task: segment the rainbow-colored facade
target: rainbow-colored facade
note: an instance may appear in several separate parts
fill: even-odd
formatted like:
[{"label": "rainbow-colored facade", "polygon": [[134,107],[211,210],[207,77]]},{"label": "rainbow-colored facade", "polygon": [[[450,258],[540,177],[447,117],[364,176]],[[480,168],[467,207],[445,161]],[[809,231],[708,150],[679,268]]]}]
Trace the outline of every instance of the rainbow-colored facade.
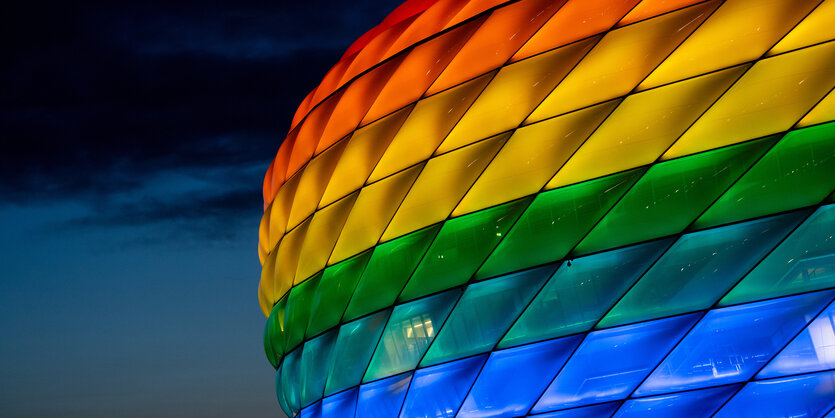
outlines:
[{"label": "rainbow-colored facade", "polygon": [[261,223],[259,253],[263,266],[258,298],[267,319],[264,348],[276,371],[277,400],[286,414],[311,417],[686,416],[826,416],[835,403],[835,0],[410,0],[354,43],[302,103],[264,181],[265,212]]}]

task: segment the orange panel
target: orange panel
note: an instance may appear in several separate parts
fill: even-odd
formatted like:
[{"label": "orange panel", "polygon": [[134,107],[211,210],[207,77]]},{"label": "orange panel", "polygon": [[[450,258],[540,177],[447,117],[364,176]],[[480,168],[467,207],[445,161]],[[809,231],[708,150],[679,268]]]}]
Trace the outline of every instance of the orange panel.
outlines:
[{"label": "orange panel", "polygon": [[317,106],[300,125],[292,149],[287,167],[287,177],[291,176],[307,163],[313,155],[327,121],[329,120],[334,108],[339,101],[344,90],[344,88]]},{"label": "orange panel", "polygon": [[418,16],[415,20],[394,43],[386,55],[391,55],[397,52],[405,49],[420,41],[441,31],[441,30],[464,5],[464,3],[458,0],[442,0],[437,2]]},{"label": "orange panel", "polygon": [[704,0],[643,0],[626,15],[618,24],[618,26],[626,25],[650,18],[697,3]]},{"label": "orange panel", "polygon": [[307,114],[312,104],[313,97],[317,89],[315,88],[309,92],[300,104],[293,117],[290,128],[292,130]]},{"label": "orange panel", "polygon": [[449,28],[458,24],[489,9],[499,5],[508,1],[509,0],[457,0],[462,3],[466,1],[466,5],[446,24],[445,28]]},{"label": "orange panel", "polygon": [[413,16],[385,30],[379,34],[361,50],[358,53],[357,57],[343,76],[340,85],[343,85],[358,75],[381,62],[383,56],[402,33],[411,23],[415,17]]},{"label": "orange panel", "polygon": [[294,146],[298,131],[297,129],[288,134],[288,135],[281,144],[274,160],[273,172],[272,173],[270,198],[268,202],[271,202],[274,198],[279,189],[287,179],[287,167],[289,163],[290,155]]},{"label": "orange panel", "polygon": [[310,104],[311,109],[318,104],[336,90],[340,84],[339,83],[348,68],[356,57],[356,53],[350,55],[346,53],[328,72],[315,90],[313,97]]},{"label": "orange panel", "polygon": [[263,205],[264,209],[266,209],[272,199],[271,191],[272,187],[272,174],[275,160],[273,159],[267,169],[263,183],[262,189]]}]

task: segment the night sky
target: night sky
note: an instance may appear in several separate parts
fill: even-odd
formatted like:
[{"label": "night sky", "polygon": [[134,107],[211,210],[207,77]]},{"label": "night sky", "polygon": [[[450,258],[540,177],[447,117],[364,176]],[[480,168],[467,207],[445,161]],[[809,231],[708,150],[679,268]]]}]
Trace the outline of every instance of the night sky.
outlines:
[{"label": "night sky", "polygon": [[401,2],[396,0],[306,1],[211,1],[7,3],[1,6],[3,57],[0,97],[0,326],[0,416],[102,417],[281,416],[274,393],[274,374],[262,350],[264,319],[257,302],[258,277],[257,234],[262,209],[261,184],[265,171],[285,134],[297,105],[356,38],[379,22]]}]

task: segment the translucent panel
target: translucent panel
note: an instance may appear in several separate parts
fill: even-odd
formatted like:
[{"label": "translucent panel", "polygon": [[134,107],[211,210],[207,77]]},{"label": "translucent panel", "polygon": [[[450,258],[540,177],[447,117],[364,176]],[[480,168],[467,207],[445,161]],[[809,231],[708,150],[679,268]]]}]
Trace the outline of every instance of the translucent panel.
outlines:
[{"label": "translucent panel", "polygon": [[[259,298],[263,297],[264,299],[262,310],[269,312],[273,304],[281,295],[274,295],[275,285],[275,262],[278,251],[274,250],[266,256],[262,267],[259,285]],[[286,293],[286,288],[282,290]]]},{"label": "translucent panel", "polygon": [[508,138],[509,132],[469,146],[434,158],[430,159],[395,214],[381,240],[386,241],[447,218],[463,195],[476,179]]},{"label": "translucent panel", "polygon": [[359,252],[370,248],[377,244],[385,228],[388,224],[397,208],[414,182],[423,167],[421,164],[363,188],[355,202],[352,210],[349,214],[331,255],[329,263],[334,264]]},{"label": "translucent panel", "polygon": [[708,313],[653,372],[634,394],[640,396],[739,382],[748,380],[763,366],[822,309],[833,297],[833,292],[819,292],[713,310]]},{"label": "translucent panel", "polygon": [[744,62],[758,59],[811,10],[821,0],[732,0],[724,3],[640,85],[644,88],[668,83]]},{"label": "translucent panel", "polygon": [[304,339],[306,328],[310,318],[310,314],[313,301],[319,281],[320,275],[316,275],[303,283],[296,286],[290,291],[287,304],[285,324],[286,346],[286,350],[290,350],[300,343]]},{"label": "translucent panel", "polygon": [[443,142],[436,153],[442,153],[460,147],[501,132],[516,128],[584,55],[594,44],[597,38],[576,43],[538,56],[503,67]]},{"label": "translucent panel", "polygon": [[447,292],[401,305],[395,307],[363,379],[364,382],[394,375],[406,371],[414,369],[444,323],[453,305],[457,300],[460,294],[459,289]]},{"label": "translucent panel", "polygon": [[575,249],[576,253],[581,254],[678,233],[688,226],[701,212],[723,192],[774,143],[774,138],[768,138],[665,162],[653,165],[626,195],[610,211]]},{"label": "translucent panel", "polygon": [[325,269],[322,275],[313,300],[307,332],[308,337],[316,335],[338,324],[343,315],[351,296],[371,254],[370,250],[343,262]]},{"label": "translucent panel", "polygon": [[601,125],[560,170],[548,184],[550,189],[652,163],[738,78],[747,67],[733,68],[628,96],[606,121]]},{"label": "translucent panel", "polygon": [[[527,122],[539,120],[627,94],[662,60],[688,35],[696,28],[712,9],[718,5],[715,0],[687,8],[608,32],[600,41],[532,113]],[[620,63],[616,67],[611,63]]]},{"label": "translucent panel", "polygon": [[273,326],[269,317],[269,312],[265,312],[268,317],[265,325],[264,336],[263,341],[265,354],[273,368],[277,368],[282,354],[284,354],[279,350],[278,354],[273,347],[271,338],[272,336],[270,332]]},{"label": "translucent panel", "polygon": [[414,417],[425,417],[452,418],[458,410],[486,359],[488,355],[482,355],[415,371],[410,388],[400,415],[401,418]]},{"label": "translucent panel", "polygon": [[390,312],[386,310],[340,326],[339,334],[333,350],[332,358],[333,363],[329,369],[328,378],[325,389],[325,396],[359,384],[370,360]]},{"label": "translucent panel", "polygon": [[450,20],[446,23],[445,29],[456,25],[461,22],[502,3],[506,0],[465,0],[460,2],[465,4],[463,8]]},{"label": "translucent panel", "polygon": [[352,297],[345,314],[344,320],[350,320],[370,312],[387,307],[393,304],[411,274],[439,229],[441,225],[436,225],[374,247],[371,258]]},{"label": "translucent panel", "polygon": [[706,309],[712,306],[806,217],[806,212],[797,212],[684,235],[670,248],[600,322],[598,327],[605,327]]},{"label": "translucent panel", "polygon": [[589,333],[581,344],[534,407],[533,413],[627,398],[631,393],[699,318],[698,314],[680,316]]},{"label": "translucent panel", "polygon": [[288,291],[293,284],[300,282],[304,278],[296,278],[295,273],[297,269],[298,259],[306,232],[310,219],[303,222],[297,227],[284,236],[276,251],[275,274],[273,281],[273,297],[280,297]]},{"label": "translucent panel", "polygon": [[491,73],[454,88],[424,99],[418,102],[385,151],[373,171],[368,181],[373,182],[429,158],[441,142],[495,74]]},{"label": "translucent panel", "polygon": [[322,400],[322,414],[323,418],[349,418],[354,416],[357,402],[358,388],[354,388],[329,397]]},{"label": "translucent panel", "polygon": [[719,305],[727,305],[760,299],[810,291],[830,287],[835,284],[835,228],[835,205],[829,205],[820,208],[770,254],[725,297],[720,301]]},{"label": "translucent panel", "polygon": [[531,194],[539,192],[545,184],[617,104],[615,100],[517,129],[453,212],[455,216]]},{"label": "translucent panel", "polygon": [[545,266],[468,286],[464,294],[447,322],[421,362],[422,367],[491,350],[554,270],[554,266]]},{"label": "translucent panel", "polygon": [[610,417],[618,408],[621,404],[620,401],[576,408],[536,415],[536,418],[593,418]]},{"label": "translucent panel", "polygon": [[268,248],[273,249],[277,244],[286,231],[287,221],[292,204],[296,188],[299,182],[300,176],[295,176],[287,181],[278,191],[270,207],[269,240]]},{"label": "translucent panel", "polygon": [[282,392],[278,396],[280,400],[283,394],[283,399],[286,404],[286,408],[292,411],[291,416],[298,412],[301,408],[300,401],[301,403],[298,384],[301,349],[297,349],[287,354],[282,363],[280,370],[280,379],[277,383],[277,391]]},{"label": "translucent panel", "polygon": [[366,181],[372,170],[379,160],[389,143],[405,120],[411,110],[410,106],[379,121],[355,131],[346,145],[338,164],[335,168],[323,195],[320,207],[328,204],[360,188]]},{"label": "translucent panel", "polygon": [[467,2],[451,1],[445,0],[443,1],[438,1],[430,5],[421,13],[415,19],[412,25],[409,26],[394,43],[387,54],[391,54],[404,49],[432,35],[441,31],[445,26]]},{"label": "translucent panel", "polygon": [[660,418],[667,417],[671,418],[686,417],[709,417],[714,413],[732,396],[736,393],[741,385],[730,385],[720,387],[645,398],[627,400],[612,418],[643,418],[647,417]]},{"label": "translucent panel", "polygon": [[699,0],[642,0],[618,23],[618,27],[646,19],[699,2]]},{"label": "translucent panel", "polygon": [[518,416],[526,413],[566,361],[582,338],[575,336],[494,352],[490,356],[463,404],[457,416],[462,418],[481,417]]},{"label": "translucent panel", "polygon": [[286,176],[290,177],[296,174],[311,158],[314,154],[315,150],[324,128],[334,108],[339,101],[344,90],[343,89],[328,98],[311,111],[297,129],[294,141],[287,144],[292,146],[287,164]]},{"label": "translucent panel", "polygon": [[280,407],[285,414],[290,417],[294,415],[290,408],[287,402],[281,389],[281,385],[282,367],[280,367],[276,372],[275,384],[275,388],[278,402]]},{"label": "translucent panel", "polygon": [[831,0],[824,0],[808,15],[773,47],[768,54],[773,55],[782,53],[806,46],[815,44],[830,40],[835,39],[835,27],[831,24],[835,19],[835,1]]},{"label": "translucent panel", "polygon": [[299,416],[302,418],[322,418],[322,413],[321,402],[319,402],[309,406],[301,411]]},{"label": "translucent panel", "polygon": [[387,418],[396,417],[400,411],[406,395],[412,375],[410,372],[406,374],[362,385],[359,390],[359,394],[356,415],[357,417],[380,418]]},{"label": "translucent panel", "polygon": [[324,268],[339,235],[359,192],[356,192],[316,212],[311,219],[299,257],[298,265],[295,277],[302,280]]},{"label": "translucent panel", "polygon": [[672,240],[666,239],[579,258],[563,264],[500,342],[499,347],[504,347],[586,331],[594,326],[601,317],[634,282],[639,278],[670,244]]},{"label": "translucent panel", "polygon": [[517,61],[531,56],[605,31],[612,27],[624,14],[636,4],[639,0],[630,0],[614,2],[606,0],[569,0],[531,37],[513,57],[510,61]]},{"label": "translucent panel", "polygon": [[825,122],[832,121],[835,117],[835,89],[828,94],[797,123],[797,127],[803,127]]},{"label": "translucent panel", "polygon": [[523,0],[495,10],[479,28],[452,60],[447,68],[429,89],[429,94],[437,92],[502,66],[508,59],[557,9],[562,3],[561,1],[545,0]]},{"label": "translucent panel", "polygon": [[285,325],[287,297],[284,297],[273,306],[266,323],[265,330],[265,349],[272,349],[272,356],[275,360],[275,365],[279,364],[281,358],[285,352],[286,339],[285,334]]},{"label": "translucent panel", "polygon": [[408,300],[465,283],[470,279],[487,256],[496,246],[532,199],[528,198],[446,221],[398,299],[399,300]]},{"label": "translucent panel", "polygon": [[331,360],[332,349],[337,336],[337,330],[334,330],[306,342],[303,346],[300,365],[300,378],[298,382],[300,389],[300,397],[302,406],[308,405],[322,398]]},{"label": "translucent panel", "polygon": [[[351,80],[364,71],[381,62],[384,55],[389,49],[394,42],[409,25],[413,19],[409,18],[392,25],[379,25],[373,33],[365,33],[369,38],[363,39],[362,37],[353,43],[345,53],[352,53],[354,48],[357,48],[356,56],[340,80],[339,85],[344,85],[348,83],[355,83],[359,80]],[[376,96],[377,91],[368,91],[368,95]],[[378,86],[385,82],[381,79]]]},{"label": "translucent panel", "polygon": [[821,202],[835,187],[835,122],[790,132],[766,154],[696,221],[696,227],[704,227],[726,222],[732,222],[817,204]]},{"label": "translucent panel", "polygon": [[565,256],[597,221],[623,194],[638,178],[643,170],[635,170],[539,194],[476,274],[476,278],[481,279],[561,259]]},{"label": "translucent panel", "polygon": [[835,41],[816,46],[777,56],[759,61],[733,86],[664,154],[663,158],[668,159],[787,130],[794,124],[835,85],[835,77],[830,76],[835,72]]},{"label": "translucent panel", "polygon": [[762,379],[796,374],[820,371],[830,369],[835,369],[835,304],[832,304],[814,320],[757,375],[757,379]]},{"label": "translucent panel", "polygon": [[816,417],[825,415],[835,404],[835,370],[816,374],[749,383],[714,416],[720,418],[807,417]]}]

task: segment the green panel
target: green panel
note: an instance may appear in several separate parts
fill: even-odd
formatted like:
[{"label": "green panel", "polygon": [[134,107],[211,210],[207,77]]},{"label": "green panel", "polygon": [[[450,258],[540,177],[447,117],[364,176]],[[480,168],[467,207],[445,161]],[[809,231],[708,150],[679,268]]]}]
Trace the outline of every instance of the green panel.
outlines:
[{"label": "green panel", "polygon": [[542,193],[538,195],[476,275],[478,280],[558,260],[565,256],[609,208],[613,205],[645,170],[636,169]]},{"label": "green panel", "polygon": [[605,313],[671,244],[672,239],[663,239],[579,258],[563,264],[513,326],[498,345],[502,348],[582,332],[591,329]]},{"label": "green panel", "polygon": [[332,364],[329,370],[325,391],[326,396],[342,390],[359,384],[374,351],[390,312],[390,310],[385,310],[341,326],[332,354]]},{"label": "green panel", "polygon": [[371,258],[351,299],[346,312],[344,320],[350,320],[366,314],[392,305],[429,245],[440,228],[440,223],[381,244],[374,248]]},{"label": "green panel", "polygon": [[615,306],[601,321],[597,327],[607,327],[690,312],[709,308],[731,288],[734,284],[769,252],[807,216],[807,211],[791,213],[689,234],[682,236]]},{"label": "green panel", "polygon": [[556,265],[548,265],[470,285],[467,289],[445,325],[421,362],[422,367],[479,353],[490,351],[533,297],[544,282],[554,271]]},{"label": "green panel", "polygon": [[272,338],[271,330],[276,325],[273,325],[274,320],[271,314],[266,323],[264,331],[264,349],[267,357],[269,361],[273,368],[277,368],[279,360],[280,360],[281,354],[276,352],[272,345],[271,336]]},{"label": "green panel", "polygon": [[273,351],[273,355],[276,360],[276,363],[280,363],[280,358],[284,355],[286,346],[285,324],[288,295],[285,295],[274,305],[267,322],[265,338],[269,339],[269,342],[265,342],[265,346],[269,345]]},{"label": "green panel", "polygon": [[325,269],[322,276],[313,302],[311,314],[307,332],[308,337],[316,335],[337,325],[342,317],[362,273],[371,255],[371,249]]},{"label": "green panel", "polygon": [[289,294],[287,303],[285,327],[286,342],[285,351],[289,351],[301,343],[304,339],[306,328],[310,317],[311,307],[321,274],[321,272],[302,283],[292,288]]},{"label": "green panel", "polygon": [[453,306],[461,294],[460,290],[456,289],[395,307],[390,318],[363,380],[365,382],[401,373],[415,368],[428,347],[432,342],[437,332],[443,325]]},{"label": "green panel", "polygon": [[758,158],[774,143],[777,137],[770,137],[663,162],[652,166],[627,194],[612,209],[577,247],[575,254],[584,254],[678,233],[685,229],[711,203],[723,192]]},{"label": "green panel", "polygon": [[835,122],[790,132],[717,201],[695,224],[699,228],[747,219],[817,204],[821,202],[835,187]]},{"label": "green panel", "polygon": [[303,347],[300,365],[300,397],[302,406],[306,406],[314,402],[323,397],[324,388],[328,373],[328,367],[331,363],[331,355],[334,343],[336,339],[337,331],[334,329],[327,333],[306,342]]},{"label": "green panel", "polygon": [[835,205],[827,205],[820,208],[814,213],[737,285],[727,296],[720,301],[720,305],[736,304],[749,301],[817,290],[835,286]]},{"label": "green panel", "polygon": [[446,221],[442,228],[400,296],[399,300],[409,300],[466,283],[506,233],[530,202],[531,198],[526,198]]},{"label": "green panel", "polygon": [[301,348],[289,352],[282,363],[281,372],[281,381],[279,389],[284,395],[284,399],[288,408],[297,413],[300,409],[300,396],[298,384],[299,371],[299,360]]}]

